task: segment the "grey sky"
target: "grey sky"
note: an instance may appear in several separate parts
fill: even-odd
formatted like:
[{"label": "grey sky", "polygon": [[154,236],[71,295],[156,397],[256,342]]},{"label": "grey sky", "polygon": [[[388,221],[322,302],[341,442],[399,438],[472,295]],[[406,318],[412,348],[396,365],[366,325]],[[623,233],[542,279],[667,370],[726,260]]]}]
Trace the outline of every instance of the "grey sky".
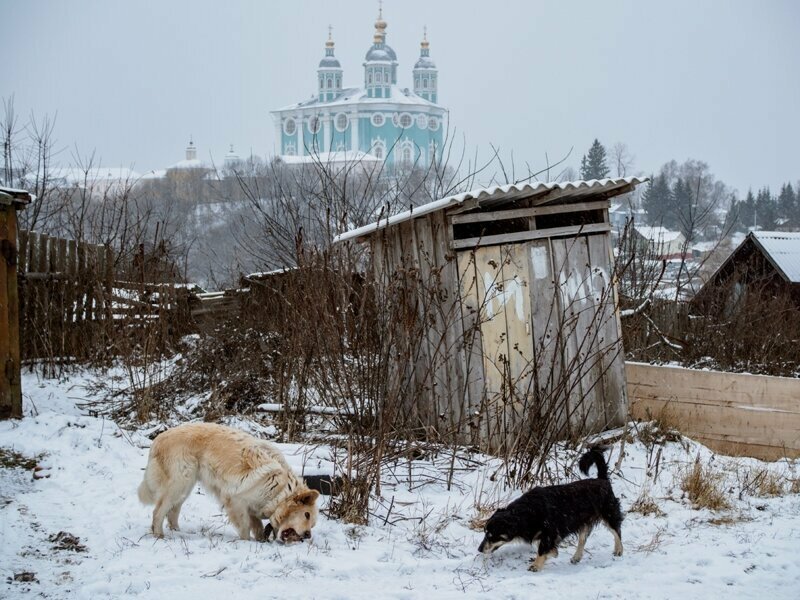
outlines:
[{"label": "grey sky", "polygon": [[[440,103],[450,109],[452,123],[472,151],[495,143],[507,157],[512,150],[518,166],[543,167],[545,151],[553,160],[575,147],[569,164],[576,167],[595,136],[608,147],[622,140],[636,156],[635,169],[650,172],[668,159],[704,159],[718,177],[741,190],[800,178],[798,151],[800,144],[800,3],[793,0],[751,1],[561,1],[549,0],[479,1],[385,0],[388,40],[399,56],[399,85],[411,87],[411,68],[418,55],[423,24],[428,26],[431,54],[440,70]],[[256,2],[203,0],[158,2],[0,0],[1,97],[15,93],[17,112],[58,113],[56,134],[66,163],[73,144],[83,152],[96,149],[105,166],[133,165],[140,173],[179,161],[191,133],[202,157],[220,160],[231,142],[239,153],[272,154],[275,130],[268,111],[308,97],[315,91],[316,66],[323,54],[328,24],[333,24],[336,53],[345,71],[344,85],[358,85],[363,77],[362,58],[371,43],[377,0]]]}]

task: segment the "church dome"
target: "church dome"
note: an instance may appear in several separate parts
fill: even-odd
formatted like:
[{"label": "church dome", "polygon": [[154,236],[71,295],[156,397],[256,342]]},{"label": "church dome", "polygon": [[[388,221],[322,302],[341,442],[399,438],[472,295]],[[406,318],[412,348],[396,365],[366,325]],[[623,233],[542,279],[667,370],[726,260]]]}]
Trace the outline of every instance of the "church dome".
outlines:
[{"label": "church dome", "polygon": [[421,56],[418,60],[414,66],[415,69],[435,69],[436,67],[434,61],[428,56]]},{"label": "church dome", "polygon": [[366,52],[365,60],[369,62],[374,61],[392,62],[397,60],[395,51],[389,46],[384,43],[376,43]]},{"label": "church dome", "polygon": [[322,58],[319,64],[319,68],[337,68],[337,69],[341,68],[341,64],[337,58],[333,56],[326,56]]},{"label": "church dome", "polygon": [[341,65],[337,58],[334,55],[334,49],[335,45],[332,36],[332,27],[328,26],[329,34],[328,38],[325,44],[325,55],[321,60],[318,68],[321,69],[330,68],[341,69]]}]

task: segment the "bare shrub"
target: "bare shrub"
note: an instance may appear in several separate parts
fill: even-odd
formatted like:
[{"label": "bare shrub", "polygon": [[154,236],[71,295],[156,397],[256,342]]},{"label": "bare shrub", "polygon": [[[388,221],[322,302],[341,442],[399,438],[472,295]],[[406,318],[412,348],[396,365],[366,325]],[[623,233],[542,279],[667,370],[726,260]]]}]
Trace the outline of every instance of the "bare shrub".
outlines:
[{"label": "bare shrub", "polygon": [[786,493],[788,481],[786,477],[766,467],[747,467],[743,469],[737,468],[737,476],[739,480],[740,491],[739,496],[750,495],[758,497],[777,497],[782,496]]},{"label": "bare shrub", "polygon": [[674,442],[680,442],[682,438],[679,421],[673,417],[671,413],[666,406],[655,418],[648,412],[648,417],[652,420],[639,424],[636,428],[637,437],[646,447],[659,446]]},{"label": "bare shrub", "polygon": [[666,514],[658,505],[652,497],[647,489],[643,489],[637,499],[630,505],[629,512],[637,513],[643,516],[652,516],[662,517]]},{"label": "bare shrub", "polygon": [[695,509],[725,510],[731,507],[723,485],[723,475],[710,466],[703,466],[698,457],[691,467],[686,468],[680,477],[680,487],[686,494]]},{"label": "bare shrub", "polygon": [[659,549],[664,542],[664,535],[667,529],[665,525],[657,528],[650,541],[642,544],[637,547],[637,551],[649,554]]},{"label": "bare shrub", "polygon": [[474,513],[470,518],[468,522],[469,528],[478,531],[483,531],[486,523],[495,511],[502,507],[503,505],[499,503],[493,503],[489,504],[477,504],[474,508]]}]

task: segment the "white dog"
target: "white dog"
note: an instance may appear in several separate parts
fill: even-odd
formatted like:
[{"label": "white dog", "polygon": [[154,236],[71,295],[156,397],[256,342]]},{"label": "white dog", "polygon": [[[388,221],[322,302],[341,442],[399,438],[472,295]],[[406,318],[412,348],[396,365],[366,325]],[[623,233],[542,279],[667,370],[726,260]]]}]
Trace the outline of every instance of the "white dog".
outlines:
[{"label": "white dog", "polygon": [[309,539],[317,518],[316,500],[320,493],[310,489],[291,469],[278,449],[268,442],[233,428],[209,423],[189,423],[170,429],[158,435],[151,447],[144,478],[138,489],[139,499],[146,504],[155,504],[152,521],[152,534],[163,538],[163,522],[166,517],[170,529],[177,530],[181,506],[198,481],[223,504],[231,522],[242,539],[250,539],[251,531],[254,538],[263,541],[266,537],[261,519],[268,519],[277,539],[287,542]]}]

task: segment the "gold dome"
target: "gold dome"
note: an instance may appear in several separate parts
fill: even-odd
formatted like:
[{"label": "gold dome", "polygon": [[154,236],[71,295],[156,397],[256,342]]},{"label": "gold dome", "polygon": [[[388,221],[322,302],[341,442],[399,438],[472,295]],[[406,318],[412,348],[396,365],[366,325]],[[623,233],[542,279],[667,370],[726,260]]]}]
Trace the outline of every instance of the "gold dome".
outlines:
[{"label": "gold dome", "polygon": [[379,14],[377,19],[375,23],[376,30],[385,30],[387,26],[387,22],[383,20],[382,13],[382,0],[379,0]]},{"label": "gold dome", "polygon": [[329,25],[328,30],[329,28],[329,35],[328,39],[325,44],[326,48],[333,48],[334,46],[334,42],[332,38],[332,26]]},{"label": "gold dome", "polygon": [[421,48],[424,49],[428,49],[429,47],[429,42],[427,38],[427,28],[425,25],[424,30],[424,32],[423,39],[421,43]]}]

